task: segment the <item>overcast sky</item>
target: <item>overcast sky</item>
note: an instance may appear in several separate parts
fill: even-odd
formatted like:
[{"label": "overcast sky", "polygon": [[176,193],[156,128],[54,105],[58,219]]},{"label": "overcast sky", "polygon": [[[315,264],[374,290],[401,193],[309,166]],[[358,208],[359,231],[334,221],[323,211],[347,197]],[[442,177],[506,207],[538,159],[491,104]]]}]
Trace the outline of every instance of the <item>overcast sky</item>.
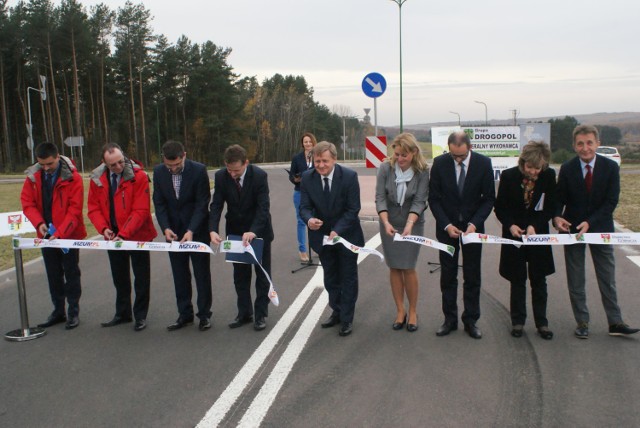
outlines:
[{"label": "overcast sky", "polygon": [[[485,112],[484,106],[473,102],[477,100],[487,103],[489,118],[502,119],[511,117],[510,110],[517,109],[520,117],[527,117],[604,112],[640,111],[640,2],[628,0],[536,0],[406,0],[402,12],[404,125],[458,119],[451,111],[458,112],[463,121],[483,121]],[[387,79],[387,90],[377,101],[379,125],[399,125],[399,9],[394,0],[155,0],[143,2],[154,17],[152,23],[155,32],[164,34],[174,43],[181,34],[198,43],[208,40],[233,50],[228,62],[238,74],[263,79],[276,73],[302,75],[314,90],[316,100],[332,109],[338,105],[347,106],[354,115],[363,116],[363,107],[373,107],[373,100],[363,94],[361,86],[364,75],[376,71]],[[124,0],[102,0],[115,10],[124,4]],[[90,6],[99,1],[87,0],[83,4]]]}]

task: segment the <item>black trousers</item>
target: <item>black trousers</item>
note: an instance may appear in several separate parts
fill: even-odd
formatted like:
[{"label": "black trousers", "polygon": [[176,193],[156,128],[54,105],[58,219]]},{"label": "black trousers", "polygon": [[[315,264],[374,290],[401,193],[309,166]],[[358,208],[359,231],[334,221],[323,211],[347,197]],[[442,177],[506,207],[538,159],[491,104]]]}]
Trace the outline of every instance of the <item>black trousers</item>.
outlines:
[{"label": "black trousers", "polygon": [[[532,304],[535,326],[538,328],[549,325],[546,317],[547,297],[547,288],[546,277],[542,276],[540,277],[531,277],[529,280],[531,288],[531,294]],[[526,280],[520,281],[511,281],[510,309],[512,325],[524,325],[527,317],[526,304]]]},{"label": "black trousers", "polygon": [[[268,305],[270,301],[268,294],[270,285],[261,268],[257,265],[233,263],[233,276],[237,299],[238,317],[243,318],[247,318],[255,314],[256,319],[263,318],[268,316]],[[271,241],[264,241],[263,245],[262,262],[263,267],[271,276]],[[254,267],[256,275],[255,287],[256,289],[256,296],[255,303],[252,305],[251,296],[252,265]]]},{"label": "black trousers", "polygon": [[348,250],[341,245],[335,245],[331,246],[323,246],[319,254],[324,273],[324,284],[329,296],[329,305],[335,315],[339,315],[341,322],[353,322],[355,310],[355,306],[358,295],[358,279],[357,254]]},{"label": "black trousers", "polygon": [[472,244],[460,245],[459,239],[452,239],[447,235],[445,242],[442,236],[437,237],[439,241],[455,247],[455,252],[452,258],[448,253],[440,252],[439,259],[441,266],[441,272],[440,283],[442,295],[442,308],[446,323],[457,324],[458,320],[457,296],[458,280],[458,265],[459,253],[462,252],[463,260],[463,296],[464,310],[461,319],[464,324],[475,324],[480,316],[480,306],[479,302],[481,285],[481,258],[482,244]]},{"label": "black trousers", "polygon": [[146,251],[108,251],[113,281],[116,289],[116,305],[115,315],[127,319],[132,318],[131,292],[132,287],[131,280],[131,270],[133,270],[134,278],[134,282],[135,298],[133,306],[133,317],[137,320],[141,320],[146,319],[148,311],[150,298],[150,254]]},{"label": "black trousers", "polygon": [[81,273],[79,267],[79,249],[69,249],[66,255],[61,249],[53,248],[43,248],[42,253],[46,271],[51,299],[54,306],[54,315],[65,315],[65,298],[67,305],[67,316],[71,318],[79,315],[79,302],[81,295]]},{"label": "black trousers", "polygon": [[197,317],[202,318],[211,318],[212,294],[210,264],[210,255],[207,253],[188,253],[170,252],[169,256],[173,273],[175,290],[178,310],[180,318],[186,320],[192,320],[194,316],[192,301],[192,286],[191,281],[192,277],[189,265],[190,259],[193,269],[197,293],[197,304],[198,310]]}]

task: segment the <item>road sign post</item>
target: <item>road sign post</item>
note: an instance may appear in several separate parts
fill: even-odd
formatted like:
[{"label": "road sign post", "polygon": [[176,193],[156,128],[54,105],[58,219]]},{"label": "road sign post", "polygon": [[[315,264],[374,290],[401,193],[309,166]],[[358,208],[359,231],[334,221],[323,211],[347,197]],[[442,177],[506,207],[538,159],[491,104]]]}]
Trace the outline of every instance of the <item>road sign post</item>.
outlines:
[{"label": "road sign post", "polygon": [[381,96],[385,92],[387,85],[385,78],[380,74],[375,72],[371,72],[365,76],[362,82],[362,89],[365,95],[369,97],[374,99],[374,119],[375,135],[377,136],[378,131],[377,128],[377,98]]}]

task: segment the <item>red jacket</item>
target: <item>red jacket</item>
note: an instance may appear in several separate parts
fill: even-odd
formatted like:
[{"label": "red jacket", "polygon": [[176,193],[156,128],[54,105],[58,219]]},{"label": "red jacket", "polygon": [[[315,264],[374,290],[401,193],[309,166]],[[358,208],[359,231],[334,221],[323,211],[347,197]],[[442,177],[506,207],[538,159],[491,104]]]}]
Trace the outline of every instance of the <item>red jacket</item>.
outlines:
[{"label": "red jacket", "polygon": [[[70,159],[64,156],[60,156],[61,166],[59,176],[54,186],[52,202],[52,221],[56,231],[55,236],[62,239],[83,239],[87,236],[82,214],[84,195],[83,180]],[[42,188],[42,168],[37,163],[25,171],[27,175],[21,193],[21,202],[24,213],[37,230],[38,237],[43,238],[37,227],[45,222],[43,215]]]},{"label": "red jacket", "polygon": [[[126,240],[143,241],[152,241],[157,235],[150,212],[149,178],[145,172],[140,166],[125,157],[125,164],[121,179],[114,197],[115,213],[119,236]],[[88,217],[99,233],[103,233],[106,228],[111,229],[109,208],[109,180],[110,170],[103,163],[92,172],[88,200]]]}]

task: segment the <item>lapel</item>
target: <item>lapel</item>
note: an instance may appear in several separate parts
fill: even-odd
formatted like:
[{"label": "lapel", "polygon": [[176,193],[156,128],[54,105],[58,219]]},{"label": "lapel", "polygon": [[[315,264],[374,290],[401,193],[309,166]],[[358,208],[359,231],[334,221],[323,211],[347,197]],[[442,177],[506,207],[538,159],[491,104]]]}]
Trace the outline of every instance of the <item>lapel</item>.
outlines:
[{"label": "lapel", "polygon": [[339,194],[340,189],[343,183],[343,176],[341,167],[336,163],[334,167],[333,179],[332,179],[330,196],[329,211],[333,208],[335,200]]},{"label": "lapel", "polygon": [[[445,159],[445,166],[446,168],[445,173],[448,179],[446,180],[452,184],[451,192],[457,200],[463,200],[463,196],[467,188],[466,184],[469,177],[468,169],[465,173],[465,185],[463,191],[463,195],[460,195],[457,184],[456,169],[456,161],[452,157],[447,155],[448,159]],[[473,158],[473,155],[470,161],[470,165]]]},{"label": "lapel", "polygon": [[[251,164],[247,165],[245,176],[243,181],[242,190],[240,193],[238,198],[240,202],[248,197],[249,189],[251,189],[253,178],[253,170]],[[237,190],[235,193],[238,194]]]},{"label": "lapel", "polygon": [[390,173],[389,174],[390,179],[389,194],[389,199],[395,202],[397,201],[397,186],[395,180],[396,180],[395,167],[391,166],[391,164],[389,164]]}]

